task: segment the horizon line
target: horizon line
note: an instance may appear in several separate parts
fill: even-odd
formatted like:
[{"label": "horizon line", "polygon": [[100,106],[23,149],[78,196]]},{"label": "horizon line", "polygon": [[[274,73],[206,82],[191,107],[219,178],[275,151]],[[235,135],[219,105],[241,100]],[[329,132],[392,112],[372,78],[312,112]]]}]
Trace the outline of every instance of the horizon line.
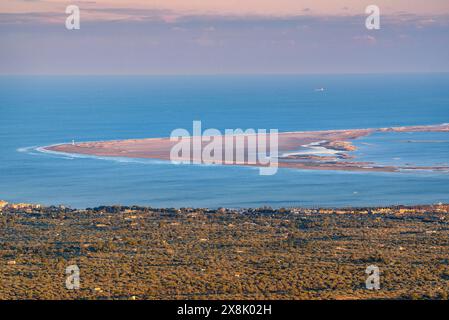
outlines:
[{"label": "horizon line", "polygon": [[29,73],[31,74],[23,73],[0,73],[0,77],[21,76],[33,77],[46,76],[118,76],[191,76],[294,76],[317,75],[391,75],[414,74],[449,74],[449,70],[445,70],[443,71],[397,71],[375,72],[315,72],[307,72],[303,73],[297,72],[256,72],[240,73],[236,72],[224,73]]}]

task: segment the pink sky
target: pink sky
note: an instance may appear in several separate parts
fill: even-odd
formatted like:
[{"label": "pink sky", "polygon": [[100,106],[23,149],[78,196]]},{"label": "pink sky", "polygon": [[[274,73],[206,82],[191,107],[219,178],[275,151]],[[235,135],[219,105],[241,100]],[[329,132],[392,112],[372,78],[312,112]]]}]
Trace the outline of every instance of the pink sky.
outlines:
[{"label": "pink sky", "polygon": [[[162,10],[170,11],[177,15],[195,14],[246,15],[267,15],[271,16],[294,15],[355,15],[364,14],[364,10],[368,5],[375,4],[379,6],[384,14],[404,13],[426,15],[434,15],[449,14],[449,0],[322,0],[127,0],[97,0],[93,1],[41,0],[32,1],[18,0],[1,0],[0,5],[0,13],[50,12],[58,12],[64,9],[68,4],[77,4],[82,8],[89,9],[116,8]],[[97,14],[100,18],[116,18],[121,14],[117,13]]]},{"label": "pink sky", "polygon": [[[310,73],[434,72],[449,72],[449,0],[126,0],[0,0],[0,74],[137,74]],[[81,8],[81,30],[69,31],[65,28],[66,7],[72,3]],[[365,26],[365,7],[373,4],[378,5],[382,13],[380,30],[368,30]]]}]

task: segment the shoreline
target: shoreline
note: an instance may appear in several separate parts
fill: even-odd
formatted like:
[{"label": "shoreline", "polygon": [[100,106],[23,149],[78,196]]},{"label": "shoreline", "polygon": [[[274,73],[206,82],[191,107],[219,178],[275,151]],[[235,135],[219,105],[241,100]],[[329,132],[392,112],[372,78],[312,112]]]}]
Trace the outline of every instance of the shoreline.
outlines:
[{"label": "shoreline", "polygon": [[377,211],[385,213],[390,209],[390,213],[401,210],[405,212],[411,210],[415,211],[438,210],[449,212],[449,203],[442,202],[429,204],[420,204],[412,205],[402,204],[380,205],[352,206],[315,206],[311,207],[305,206],[292,206],[274,207],[270,206],[248,207],[192,207],[188,206],[180,207],[154,207],[147,205],[123,205],[119,204],[99,205],[95,207],[75,208],[63,205],[45,205],[37,203],[13,203],[0,199],[0,216],[3,213],[42,213],[51,212],[59,210],[65,210],[69,212],[74,211],[109,211],[118,209],[123,210],[158,210],[170,212],[187,212],[199,210],[206,212],[216,212],[220,213],[229,212],[241,213],[248,212],[276,212],[285,211],[294,212],[317,213],[348,212],[346,213]]},{"label": "shoreline", "polygon": [[[284,132],[277,134],[280,155],[277,159],[279,168],[288,168],[302,170],[325,170],[373,172],[397,172],[407,170],[448,171],[449,167],[441,166],[386,166],[368,162],[348,161],[353,158],[349,153],[357,149],[350,141],[379,132],[449,132],[449,124],[423,126],[410,126],[383,128],[354,129],[338,130],[312,131]],[[71,155],[81,155],[111,158],[122,158],[149,159],[170,161],[170,153],[174,145],[178,143],[167,138],[147,138],[143,139],[135,139],[85,142],[71,144],[63,143],[37,148],[39,152],[57,153]],[[196,159],[192,157],[184,160],[197,164],[236,165],[243,166],[264,167],[264,165],[238,162],[227,163],[223,159],[217,163],[200,159]],[[253,135],[244,134],[242,139],[247,139]],[[261,135],[255,134],[257,140]],[[246,153],[246,145],[242,151]],[[326,152],[331,156],[323,156]],[[188,138],[192,142],[192,137]],[[233,147],[236,152],[237,147]]]}]

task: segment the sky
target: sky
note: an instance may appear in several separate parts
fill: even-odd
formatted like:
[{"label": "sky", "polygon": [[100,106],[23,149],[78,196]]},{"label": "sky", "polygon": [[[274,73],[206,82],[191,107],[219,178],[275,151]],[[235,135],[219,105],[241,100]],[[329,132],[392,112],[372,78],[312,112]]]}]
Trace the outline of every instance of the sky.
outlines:
[{"label": "sky", "polygon": [[[413,72],[449,72],[449,0],[443,0],[187,0],[97,0],[93,1],[47,0],[0,0],[0,74],[207,74],[344,73]],[[375,4],[381,11],[381,30],[369,30],[365,28],[366,6]],[[78,5],[81,13],[81,30],[65,29],[66,7],[73,4]]]}]

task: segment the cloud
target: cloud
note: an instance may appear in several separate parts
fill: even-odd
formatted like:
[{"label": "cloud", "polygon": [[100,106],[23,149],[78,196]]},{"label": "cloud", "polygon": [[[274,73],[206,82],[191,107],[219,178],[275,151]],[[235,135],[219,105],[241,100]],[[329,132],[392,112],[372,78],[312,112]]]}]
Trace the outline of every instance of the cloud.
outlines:
[{"label": "cloud", "polygon": [[[340,0],[336,1],[324,0],[246,0],[242,1],[234,0],[166,0],[162,1],[152,0],[96,0],[97,6],[122,8],[131,7],[142,10],[149,9],[158,9],[169,10],[179,15],[190,14],[196,14],[200,15],[205,14],[252,14],[272,16],[273,15],[290,15],[300,14],[303,8],[308,8],[315,13],[320,15],[363,14],[365,7],[373,3],[369,0]],[[414,14],[425,14],[436,15],[441,13],[449,14],[449,3],[445,0],[428,0],[424,1],[420,0],[376,0],[375,4],[379,6],[383,14],[391,14],[396,12],[403,11]],[[2,8],[13,9],[23,9],[25,3],[28,7],[28,11],[34,11],[35,9],[44,5],[49,8],[59,7],[62,5],[67,5],[68,0],[47,0],[43,1],[17,0],[2,0],[5,4],[0,4],[0,13]],[[71,4],[88,4],[94,2],[86,0],[82,1],[71,0]]]},{"label": "cloud", "polygon": [[64,15],[52,12],[32,12],[28,13],[0,13],[0,25],[17,25],[28,24],[41,25],[59,23],[62,21],[65,21],[66,16]]},{"label": "cloud", "polygon": [[375,45],[377,43],[377,39],[374,36],[370,35],[363,35],[359,36],[354,36],[353,39],[354,40],[359,43],[362,43],[371,45]]},{"label": "cloud", "polygon": [[[318,16],[310,15],[288,16],[232,15],[184,15],[172,20],[162,18],[176,13],[168,10],[138,10],[131,8],[128,12],[114,8],[94,8],[90,12],[91,16],[109,17],[105,19],[83,19],[87,15],[82,12],[81,30],[67,31],[64,25],[65,16],[44,13],[24,14],[0,14],[0,44],[0,73],[69,74],[73,73],[120,74],[201,73],[322,73],[433,71],[449,70],[449,45],[447,17],[432,17],[436,22],[428,23],[421,29],[416,28],[419,22],[430,17],[405,14],[382,17],[381,30],[367,31],[364,16]],[[48,21],[60,19],[58,23]]]},{"label": "cloud", "polygon": [[[82,22],[96,22],[100,23],[105,21],[130,23],[137,22],[151,22],[171,24],[202,23],[206,21],[222,23],[233,23],[237,25],[248,24],[277,23],[281,24],[291,22],[304,23],[309,21],[313,23],[328,24],[344,22],[358,24],[367,17],[363,14],[327,15],[317,15],[312,7],[302,8],[299,13],[294,13],[278,15],[274,14],[219,14],[211,12],[204,14],[192,13],[166,9],[130,7],[116,7],[100,6],[94,1],[78,1],[81,11]],[[433,15],[418,15],[401,11],[394,14],[385,14],[381,16],[382,25],[407,25],[419,28],[425,28],[435,26],[444,26],[449,24],[449,14]],[[22,13],[0,13],[0,24],[59,24],[65,21],[66,17],[65,10],[58,10],[57,12],[49,11],[33,11]],[[341,11],[347,11],[349,7],[343,7]]]}]

